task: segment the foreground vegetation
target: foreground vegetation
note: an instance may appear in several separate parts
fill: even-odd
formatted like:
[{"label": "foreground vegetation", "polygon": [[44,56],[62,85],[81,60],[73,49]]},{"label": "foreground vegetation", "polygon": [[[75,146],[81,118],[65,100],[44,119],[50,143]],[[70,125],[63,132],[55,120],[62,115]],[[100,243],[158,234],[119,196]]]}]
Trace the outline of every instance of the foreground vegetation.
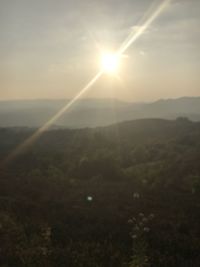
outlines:
[{"label": "foreground vegetation", "polygon": [[[141,267],[145,266],[154,267],[195,267],[200,266],[200,129],[200,123],[193,123],[184,118],[175,121],[157,120],[142,120],[127,122],[103,128],[76,130],[54,130],[47,132],[28,150],[0,169],[0,266],[9,267],[62,267],[66,266],[73,267]],[[2,160],[20,143],[33,133],[33,129],[2,129],[0,131],[0,156]]]}]

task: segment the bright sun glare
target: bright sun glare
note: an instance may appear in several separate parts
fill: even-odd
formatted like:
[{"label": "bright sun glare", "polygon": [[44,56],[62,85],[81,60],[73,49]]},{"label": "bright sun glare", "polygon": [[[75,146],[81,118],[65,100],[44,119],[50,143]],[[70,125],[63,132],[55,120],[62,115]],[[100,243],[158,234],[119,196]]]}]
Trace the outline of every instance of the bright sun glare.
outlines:
[{"label": "bright sun glare", "polygon": [[101,61],[101,65],[104,72],[109,74],[113,74],[117,72],[119,65],[120,61],[119,56],[113,53],[104,53],[102,56]]}]

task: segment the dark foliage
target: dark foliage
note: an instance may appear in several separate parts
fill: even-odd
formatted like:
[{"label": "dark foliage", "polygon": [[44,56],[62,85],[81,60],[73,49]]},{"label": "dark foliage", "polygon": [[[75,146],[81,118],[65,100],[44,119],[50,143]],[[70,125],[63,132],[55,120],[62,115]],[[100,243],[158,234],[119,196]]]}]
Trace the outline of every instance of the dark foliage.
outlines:
[{"label": "dark foliage", "polygon": [[[191,122],[183,118],[175,121],[159,120],[144,120],[132,121],[103,128],[75,130],[54,130],[46,132],[30,148],[19,155],[0,169],[0,266],[9,267],[54,267],[112,267],[124,266],[139,267],[145,266],[158,267],[195,267],[200,266],[200,133],[200,124]],[[34,132],[30,129],[2,129],[0,131],[0,153],[1,161],[20,143]]]}]

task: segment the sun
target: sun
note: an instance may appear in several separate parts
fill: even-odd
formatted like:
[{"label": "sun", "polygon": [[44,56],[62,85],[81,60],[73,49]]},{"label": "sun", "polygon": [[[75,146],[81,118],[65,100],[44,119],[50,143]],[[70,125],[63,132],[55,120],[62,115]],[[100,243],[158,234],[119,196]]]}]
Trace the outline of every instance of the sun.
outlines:
[{"label": "sun", "polygon": [[115,74],[117,71],[119,67],[120,60],[119,56],[113,53],[103,53],[101,57],[101,64],[102,70],[106,73],[111,74]]}]

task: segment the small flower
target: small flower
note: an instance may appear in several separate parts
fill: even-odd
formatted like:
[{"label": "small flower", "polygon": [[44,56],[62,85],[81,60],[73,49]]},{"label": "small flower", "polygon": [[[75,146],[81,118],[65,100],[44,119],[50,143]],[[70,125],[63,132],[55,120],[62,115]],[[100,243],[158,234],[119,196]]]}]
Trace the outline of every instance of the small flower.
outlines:
[{"label": "small flower", "polygon": [[143,222],[140,222],[139,225],[140,226],[142,227],[144,225]]},{"label": "small flower", "polygon": [[137,224],[134,228],[134,231],[139,231],[140,229],[138,225]]},{"label": "small flower", "polygon": [[136,239],[137,237],[137,235],[135,233],[133,236],[132,234],[132,239]]},{"label": "small flower", "polygon": [[137,199],[140,198],[140,194],[136,192],[133,194],[133,197]]},{"label": "small flower", "polygon": [[144,232],[149,232],[151,230],[147,227],[145,227],[143,228]]},{"label": "small flower", "polygon": [[149,216],[150,219],[153,219],[155,216],[152,212]]},{"label": "small flower", "polygon": [[148,220],[145,216],[142,220],[143,224],[144,223],[148,222]]}]

